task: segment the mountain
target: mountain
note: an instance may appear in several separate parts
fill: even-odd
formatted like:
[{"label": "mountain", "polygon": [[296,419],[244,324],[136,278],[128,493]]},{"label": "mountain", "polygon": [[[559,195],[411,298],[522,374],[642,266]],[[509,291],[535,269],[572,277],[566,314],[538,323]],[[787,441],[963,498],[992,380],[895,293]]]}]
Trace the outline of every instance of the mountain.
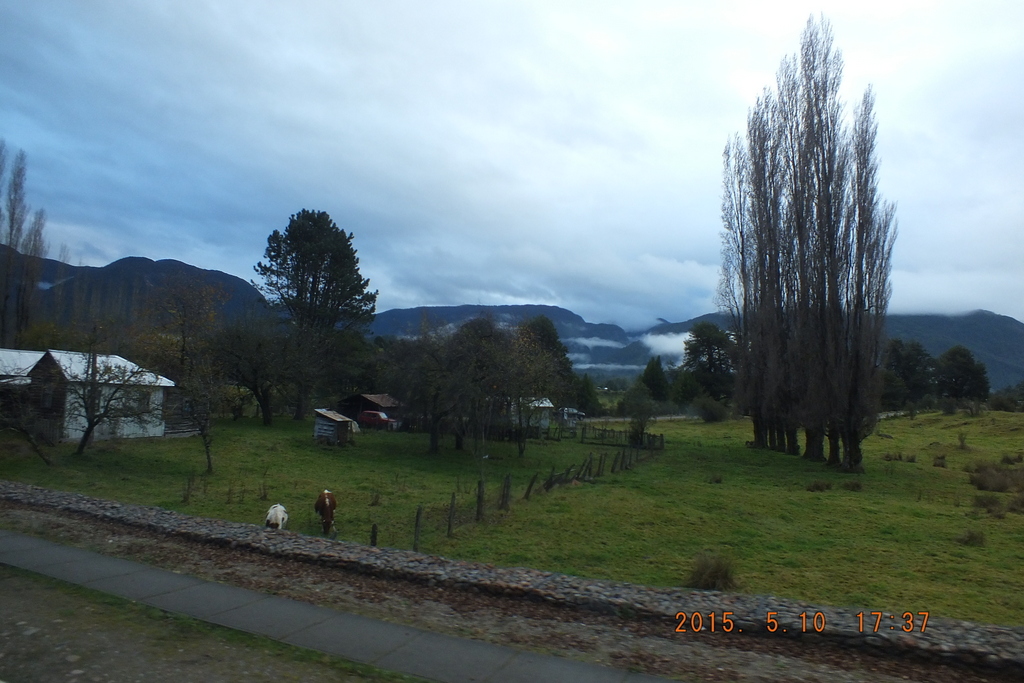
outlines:
[{"label": "mountain", "polygon": [[[227,318],[236,317],[257,302],[263,301],[263,297],[249,282],[220,271],[203,269],[175,260],[154,261],[144,257],[126,257],[102,267],[74,266],[51,259],[39,259],[14,252],[15,273],[20,273],[24,265],[31,263],[40,274],[39,282],[38,315],[45,319],[65,319],[73,312],[77,316],[87,309],[89,317],[121,320],[138,316],[161,288],[175,280],[194,282],[220,289],[226,296],[217,313]],[[5,263],[11,249],[0,244],[0,263]]]},{"label": "mountain", "polygon": [[954,345],[962,345],[970,349],[976,360],[985,364],[992,389],[996,390],[1017,384],[1024,380],[1024,323],[1013,318],[981,310],[959,315],[889,315],[886,320],[886,332],[889,337],[919,341],[932,356],[937,357]]},{"label": "mountain", "polygon": [[[393,309],[379,313],[369,329],[372,335],[414,336],[425,322],[431,326],[454,327],[480,315],[489,315],[500,324],[511,326],[541,314],[551,318],[577,369],[606,374],[637,374],[654,355],[662,355],[667,364],[676,362],[682,354],[686,332],[697,322],[709,321],[726,328],[729,319],[722,313],[711,313],[678,323],[659,319],[659,324],[645,330],[628,332],[616,325],[590,323],[568,309],[544,305],[514,305],[498,306],[466,305]],[[41,275],[39,308],[43,318],[53,318],[69,311],[95,318],[132,319],[169,280],[184,279],[220,288],[227,296],[218,313],[227,318],[233,318],[264,298],[248,281],[219,271],[202,269],[178,261],[128,257],[102,267],[73,266],[50,259],[34,259]],[[1024,322],[983,310],[960,315],[889,315],[885,323],[888,337],[919,341],[935,358],[955,344],[965,345],[986,366],[993,390],[1024,382]],[[14,252],[15,273],[32,258]],[[5,263],[10,249],[0,244],[0,265]]]},{"label": "mountain", "polygon": [[[370,332],[377,335],[413,336],[425,321],[432,326],[455,327],[479,315],[490,315],[498,323],[511,326],[538,315],[545,315],[552,320],[577,369],[612,374],[637,374],[654,355],[662,355],[667,364],[677,362],[682,354],[685,335],[696,323],[708,321],[727,328],[729,317],[721,313],[710,313],[682,322],[670,322],[660,319],[660,323],[646,330],[628,333],[617,325],[588,323],[575,313],[555,306],[527,305],[490,306],[468,305],[394,309],[378,313]],[[1024,322],[984,310],[961,315],[888,315],[886,322],[886,333],[888,337],[919,341],[935,358],[956,344],[965,345],[987,368],[991,386],[996,389],[1024,381]]]}]

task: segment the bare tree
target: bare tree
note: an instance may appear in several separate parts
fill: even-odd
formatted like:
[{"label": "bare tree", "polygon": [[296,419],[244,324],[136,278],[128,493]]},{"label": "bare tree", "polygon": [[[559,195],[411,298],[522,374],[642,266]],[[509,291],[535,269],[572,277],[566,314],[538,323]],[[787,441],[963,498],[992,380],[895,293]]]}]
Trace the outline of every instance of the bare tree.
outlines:
[{"label": "bare tree", "polygon": [[162,419],[162,393],[156,401],[154,388],[163,385],[162,379],[151,372],[120,357],[101,354],[96,351],[97,345],[94,339],[86,352],[62,354],[57,361],[67,399],[64,412],[65,424],[82,431],[75,454],[81,455],[100,426],[106,424],[116,431],[129,424],[143,429]]},{"label": "bare tree", "polygon": [[[35,302],[42,262],[48,250],[44,235],[47,214],[41,208],[33,214],[26,200],[27,157],[24,151],[19,151],[14,161],[0,208],[0,243],[8,247],[0,266],[0,343],[7,345],[18,345],[24,332],[28,329]],[[0,139],[0,190],[4,189],[6,166],[6,144]]]},{"label": "bare tree", "polygon": [[810,19],[803,34],[799,56],[782,60],[775,91],[766,90],[749,112],[746,139],[735,138],[726,145],[723,202],[723,265],[718,297],[720,305],[731,313],[737,345],[737,400],[753,418],[754,444],[798,454],[797,425],[805,428],[805,457],[823,461],[825,436],[829,443],[828,463],[853,470],[860,468],[860,442],[872,427],[879,397],[882,323],[889,299],[890,256],[895,233],[893,207],[878,199],[873,98],[869,89],[857,110],[852,131],[844,124],[844,105],[839,96],[843,65],[827,21]]}]

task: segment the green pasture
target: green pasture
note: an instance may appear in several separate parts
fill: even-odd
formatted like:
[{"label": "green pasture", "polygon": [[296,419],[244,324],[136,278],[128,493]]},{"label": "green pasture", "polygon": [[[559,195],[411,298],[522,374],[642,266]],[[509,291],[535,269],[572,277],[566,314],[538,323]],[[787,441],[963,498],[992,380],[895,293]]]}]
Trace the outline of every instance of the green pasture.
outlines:
[{"label": "green pasture", "polygon": [[[663,586],[684,585],[695,554],[706,549],[732,557],[740,591],[891,612],[917,611],[984,622],[1024,626],[1024,514],[1004,511],[1019,492],[997,493],[994,513],[974,504],[977,492],[966,470],[980,462],[998,463],[1024,454],[1024,415],[993,412],[976,417],[929,414],[883,421],[864,444],[866,473],[849,476],[797,457],[746,448],[750,424],[742,420],[710,425],[694,421],[658,421],[651,430],[666,435],[666,450],[628,471],[609,474],[614,448],[567,441],[530,442],[524,459],[517,456],[514,444],[488,443],[484,461],[455,450],[449,438],[438,457],[426,455],[426,435],[365,432],[344,449],[314,444],[311,423],[279,419],[270,429],[249,420],[219,422],[214,439],[215,474],[204,476],[205,460],[198,438],[101,442],[79,457],[68,444],[48,451],[57,464],[49,468],[19,441],[0,441],[0,477],[94,496],[163,507],[191,514],[261,524],[268,505],[280,501],[290,511],[289,529],[307,533],[320,531],[312,505],[318,491],[328,487],[338,495],[338,538],[368,543],[372,524],[379,525],[379,546],[411,548],[416,507],[425,506],[419,550],[450,557]],[[607,456],[606,474],[594,482],[545,490],[540,486],[547,474],[581,462],[590,453]],[[474,522],[476,481],[482,473],[487,483],[487,515],[483,523]],[[502,479],[512,476],[512,506],[508,513],[495,509]],[[451,492],[457,493],[457,526],[452,539],[445,534]],[[967,545],[958,541],[968,530],[984,534],[984,545]],[[522,497],[533,474],[541,474],[529,502]],[[832,487],[815,493],[806,489],[816,480]],[[946,468],[933,466],[936,456],[945,456]],[[1024,462],[1000,466],[1024,471]],[[843,486],[860,481],[860,491]]]}]

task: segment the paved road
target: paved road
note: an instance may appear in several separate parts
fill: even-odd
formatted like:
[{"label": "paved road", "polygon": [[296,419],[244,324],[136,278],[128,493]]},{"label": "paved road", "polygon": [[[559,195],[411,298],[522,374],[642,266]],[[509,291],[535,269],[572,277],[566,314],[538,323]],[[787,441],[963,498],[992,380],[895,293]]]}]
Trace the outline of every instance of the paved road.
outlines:
[{"label": "paved road", "polygon": [[13,566],[187,616],[384,669],[444,682],[529,683],[547,681],[566,683],[653,683],[664,679],[551,656],[541,655],[483,642],[434,633],[170,572],[13,532],[0,530],[0,564]]}]

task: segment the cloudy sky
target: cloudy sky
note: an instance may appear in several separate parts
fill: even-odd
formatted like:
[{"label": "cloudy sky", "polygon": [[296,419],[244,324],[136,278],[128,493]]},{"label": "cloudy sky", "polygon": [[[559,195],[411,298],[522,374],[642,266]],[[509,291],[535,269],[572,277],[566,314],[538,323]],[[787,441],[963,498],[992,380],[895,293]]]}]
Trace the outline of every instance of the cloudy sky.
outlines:
[{"label": "cloudy sky", "polygon": [[637,330],[661,318],[676,322],[711,311],[719,264],[721,151],[762,88],[772,83],[781,57],[794,52],[809,15],[825,13],[846,62],[844,93],[852,104],[870,83],[876,90],[882,192],[898,204],[899,232],[894,257],[892,312],[955,312],[983,308],[1024,320],[1024,9],[1019,0],[955,2],[929,0],[725,2],[497,2],[207,1],[0,0],[0,138],[29,155],[29,203],[47,209],[51,256],[64,242],[74,264],[101,265],[128,255],[175,259],[253,279],[269,233],[302,208],[328,211],[341,227],[354,233],[363,273],[379,291],[378,310],[419,305],[541,303],[565,306],[593,322],[612,322]]}]

